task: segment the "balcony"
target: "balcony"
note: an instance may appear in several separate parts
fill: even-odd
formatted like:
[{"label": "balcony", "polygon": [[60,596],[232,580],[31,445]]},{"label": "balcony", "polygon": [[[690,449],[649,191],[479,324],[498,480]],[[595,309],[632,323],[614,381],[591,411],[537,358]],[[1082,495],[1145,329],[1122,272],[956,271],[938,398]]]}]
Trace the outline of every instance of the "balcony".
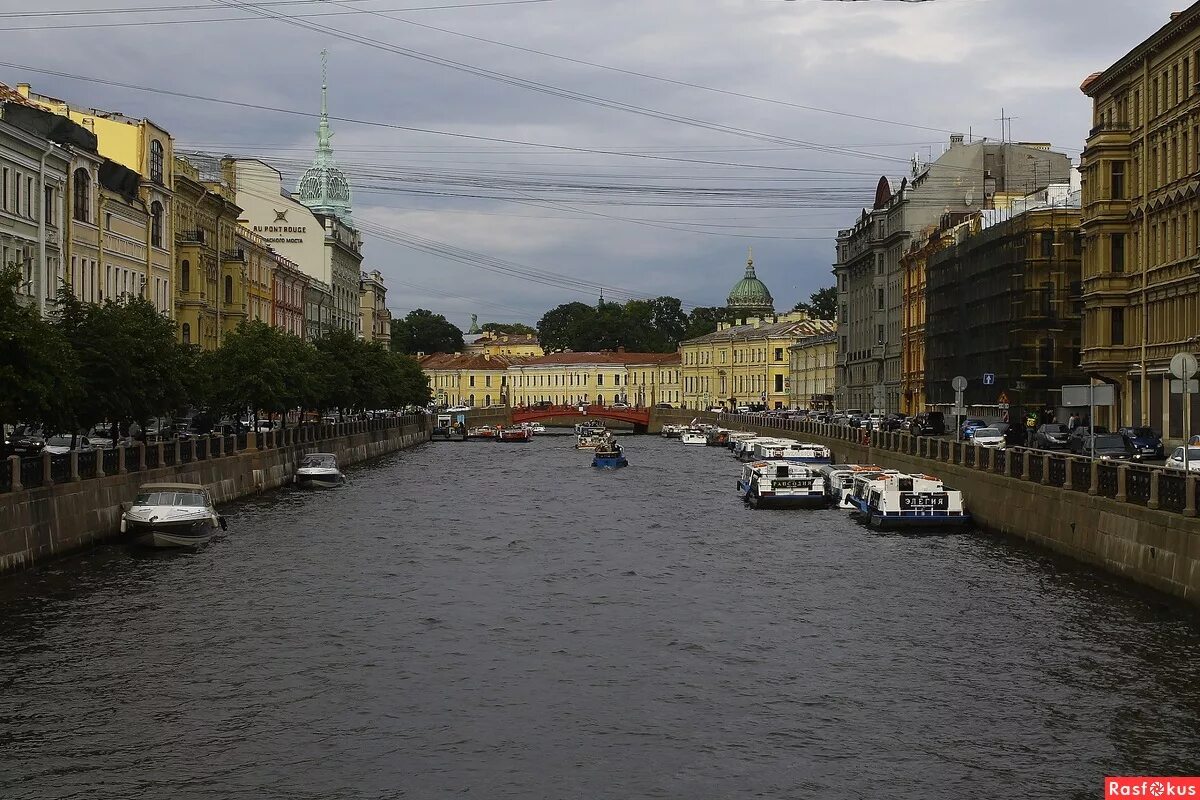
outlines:
[{"label": "balcony", "polygon": [[243,248],[222,251],[221,256],[222,261],[246,263],[247,259]]},{"label": "balcony", "polygon": [[205,244],[206,240],[205,235],[205,230],[192,230],[178,231],[176,235],[177,241],[181,243],[192,243]]}]

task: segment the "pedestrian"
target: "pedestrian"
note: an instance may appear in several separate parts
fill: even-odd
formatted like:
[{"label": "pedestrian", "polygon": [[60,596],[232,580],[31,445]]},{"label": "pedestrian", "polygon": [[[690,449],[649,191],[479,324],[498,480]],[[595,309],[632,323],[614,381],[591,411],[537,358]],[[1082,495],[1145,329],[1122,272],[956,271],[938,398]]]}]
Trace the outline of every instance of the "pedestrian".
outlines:
[{"label": "pedestrian", "polygon": [[1078,416],[1075,412],[1072,412],[1069,417],[1068,423],[1067,427],[1069,432],[1073,432],[1079,423]]}]

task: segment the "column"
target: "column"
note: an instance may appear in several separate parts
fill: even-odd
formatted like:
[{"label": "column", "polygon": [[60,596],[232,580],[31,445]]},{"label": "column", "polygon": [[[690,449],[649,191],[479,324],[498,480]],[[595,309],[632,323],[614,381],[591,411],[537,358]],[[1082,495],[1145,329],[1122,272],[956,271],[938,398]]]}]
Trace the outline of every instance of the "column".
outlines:
[{"label": "column", "polygon": [[70,478],[71,482],[81,481],[79,471],[78,456],[79,454],[77,450],[72,450],[69,454]]},{"label": "column", "polygon": [[1041,455],[1042,461],[1042,482],[1045,486],[1050,484],[1051,466],[1051,456],[1048,454]]},{"label": "column", "polygon": [[51,454],[43,452],[41,455],[42,459],[43,475],[43,486],[49,486],[53,485],[53,482],[51,474]]},{"label": "column", "polygon": [[1151,471],[1150,482],[1149,497],[1147,507],[1151,509],[1158,509],[1160,506],[1160,480],[1161,470],[1156,470]]},{"label": "column", "polygon": [[11,477],[11,491],[18,492],[23,490],[23,486],[21,482],[21,457],[16,455],[12,455],[7,458]]},{"label": "column", "polygon": [[1189,473],[1185,480],[1185,490],[1186,494],[1183,515],[1187,517],[1197,517],[1197,512],[1196,499],[1197,475]]},{"label": "column", "polygon": [[1093,495],[1098,495],[1098,460],[1092,459],[1090,463],[1090,484],[1088,494]]},{"label": "column", "polygon": [[119,445],[117,450],[118,454],[118,474],[127,474],[128,470],[126,461],[127,455],[127,449],[125,445]]},{"label": "column", "polygon": [[1117,468],[1117,489],[1115,497],[1116,500],[1123,503],[1128,501],[1126,486],[1128,467],[1120,464]]}]

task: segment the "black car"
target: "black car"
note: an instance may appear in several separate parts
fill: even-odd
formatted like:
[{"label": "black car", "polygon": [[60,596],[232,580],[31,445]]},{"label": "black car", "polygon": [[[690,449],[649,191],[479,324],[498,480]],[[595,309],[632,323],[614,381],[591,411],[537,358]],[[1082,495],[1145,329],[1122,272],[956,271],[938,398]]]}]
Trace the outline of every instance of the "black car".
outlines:
[{"label": "black car", "polygon": [[914,416],[909,426],[910,434],[917,436],[940,436],[946,433],[946,425],[944,413],[939,411],[932,412],[921,412]]},{"label": "black car", "polygon": [[1093,435],[1108,434],[1109,432],[1107,428],[1103,426],[1095,426],[1094,430],[1088,426],[1078,425],[1068,433],[1068,448],[1071,453],[1080,454],[1087,452],[1082,447],[1082,443],[1088,436]]},{"label": "black car", "polygon": [[1050,450],[1065,450],[1069,448],[1069,433],[1065,425],[1058,423],[1046,423],[1038,427],[1034,435],[1032,445],[1036,448]]},{"label": "black car", "polygon": [[19,425],[13,430],[10,440],[11,451],[18,455],[38,455],[45,446],[47,437],[43,428],[39,425]]},{"label": "black car", "polygon": [[1138,460],[1136,452],[1132,444],[1123,435],[1102,433],[1104,434],[1087,435],[1080,437],[1081,455],[1091,456],[1094,448],[1095,458],[1103,460],[1112,460],[1129,461]]},{"label": "black car", "polygon": [[1126,437],[1130,442],[1141,459],[1165,459],[1165,448],[1161,436],[1150,427],[1139,426],[1118,428],[1118,433]]},{"label": "black car", "polygon": [[889,432],[902,430],[905,422],[907,418],[906,414],[897,412],[889,414],[883,419],[882,426],[883,430]]}]

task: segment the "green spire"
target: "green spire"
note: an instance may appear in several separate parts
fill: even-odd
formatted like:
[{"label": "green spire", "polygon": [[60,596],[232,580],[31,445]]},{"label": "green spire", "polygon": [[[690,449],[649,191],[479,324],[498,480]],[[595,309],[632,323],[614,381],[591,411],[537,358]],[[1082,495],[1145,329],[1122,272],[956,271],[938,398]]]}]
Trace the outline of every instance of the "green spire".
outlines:
[{"label": "green spire", "polygon": [[346,176],[336,165],[331,142],[333,134],[329,123],[328,104],[328,81],[327,76],[328,50],[322,50],[322,72],[321,109],[316,152],[312,166],[302,176],[297,187],[297,194],[300,202],[316,212],[336,216],[346,224],[352,226],[350,187]]}]

